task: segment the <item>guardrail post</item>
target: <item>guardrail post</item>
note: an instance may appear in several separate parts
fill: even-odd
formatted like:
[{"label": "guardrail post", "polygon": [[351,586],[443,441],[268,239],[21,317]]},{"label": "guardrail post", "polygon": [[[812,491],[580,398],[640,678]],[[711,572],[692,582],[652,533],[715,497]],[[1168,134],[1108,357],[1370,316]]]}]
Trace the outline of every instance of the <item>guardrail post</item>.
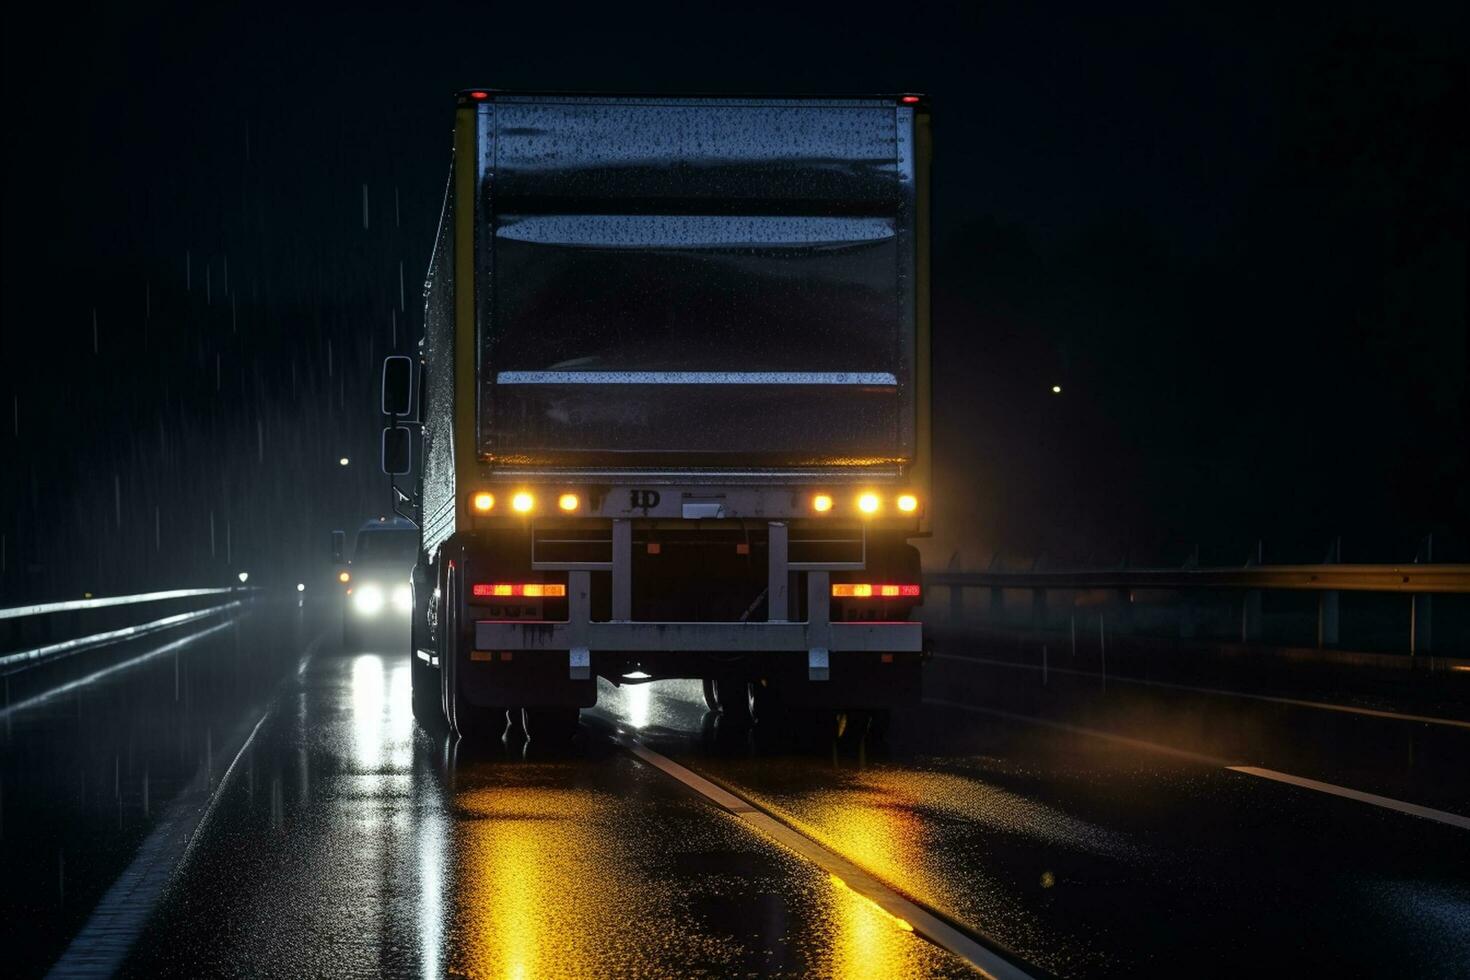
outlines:
[{"label": "guardrail post", "polygon": [[[1318,617],[1317,644],[1318,648],[1335,648],[1340,643],[1340,611],[1339,592],[1335,590],[1319,592],[1318,603]],[[1323,564],[1336,564],[1341,562],[1341,537],[1334,539]]]},{"label": "guardrail post", "polygon": [[1317,644],[1319,648],[1336,648],[1340,641],[1340,611],[1339,592],[1334,590],[1321,592],[1319,598]]},{"label": "guardrail post", "polygon": [[1127,588],[1117,589],[1118,615],[1119,624],[1117,632],[1122,633],[1134,633],[1134,615],[1132,590]]},{"label": "guardrail post", "polygon": [[1427,594],[1414,594],[1411,599],[1411,615],[1410,652],[1414,654],[1432,652],[1432,597]]},{"label": "guardrail post", "polygon": [[[1432,650],[1432,600],[1430,594],[1414,593],[1411,598],[1410,654],[1427,653]],[[1415,564],[1419,563],[1421,554],[1424,562],[1432,562],[1432,533],[1424,539],[1415,557]]]},{"label": "guardrail post", "polygon": [[1261,639],[1263,610],[1262,594],[1261,590],[1247,590],[1242,604],[1241,637],[1242,643],[1249,643]]}]

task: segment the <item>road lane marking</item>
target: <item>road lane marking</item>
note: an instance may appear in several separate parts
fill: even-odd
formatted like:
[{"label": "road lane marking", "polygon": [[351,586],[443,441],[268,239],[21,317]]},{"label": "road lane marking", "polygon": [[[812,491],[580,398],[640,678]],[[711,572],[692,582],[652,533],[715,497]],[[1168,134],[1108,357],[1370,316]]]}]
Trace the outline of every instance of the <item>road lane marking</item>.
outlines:
[{"label": "road lane marking", "polygon": [[[239,763],[280,699],[277,694],[248,734],[212,791],[208,766],[202,767],[185,791],[173,800],[139,849],[131,863],[111,885],[80,930],[45,976],[49,978],[111,977],[119,970],[165,889],[193,851]],[[302,663],[310,659],[328,635],[325,630],[303,650]],[[228,623],[204,632],[214,632]]]},{"label": "road lane marking", "polygon": [[1279,782],[1373,805],[1467,830],[1470,830],[1470,817],[1460,815],[1353,789],[1264,768],[1251,766],[1226,766],[1228,770]]},{"label": "road lane marking", "polygon": [[924,698],[924,703],[1038,725],[1076,734],[1082,734],[1133,747],[1169,755],[1195,762],[1215,766],[1229,767],[1229,760],[1193,752],[1175,747],[1105,731],[1037,717],[937,698]]},{"label": "road lane marking", "polygon": [[[1470,729],[1470,721],[1432,716],[1426,716],[1302,699],[1298,699],[1188,685],[1109,674],[1107,680],[1137,685],[1159,687],[1221,696],[1242,698],[1295,706],[1396,720]],[[933,658],[945,660],[1038,671],[1043,668],[1037,665],[988,658],[935,653]],[[1097,672],[1049,666],[1049,672],[1079,676],[1100,677]]]},{"label": "road lane marking", "polygon": [[663,772],[773,840],[827,872],[835,884],[859,894],[897,921],[899,925],[964,960],[981,973],[996,980],[1029,980],[1030,975],[946,921],[901,894],[851,861],[804,835],[743,799],[667,757],[649,748],[633,735],[614,728],[611,737],[636,757]]},{"label": "road lane marking", "polygon": [[1080,726],[1009,712],[940,699],[926,698],[924,703],[1003,718],[1090,736],[1138,748],[1175,756],[1241,773],[1310,789],[1428,819],[1470,830],[1470,818],[1456,814],[1261,767],[1237,765],[1224,760],[1156,743]]}]

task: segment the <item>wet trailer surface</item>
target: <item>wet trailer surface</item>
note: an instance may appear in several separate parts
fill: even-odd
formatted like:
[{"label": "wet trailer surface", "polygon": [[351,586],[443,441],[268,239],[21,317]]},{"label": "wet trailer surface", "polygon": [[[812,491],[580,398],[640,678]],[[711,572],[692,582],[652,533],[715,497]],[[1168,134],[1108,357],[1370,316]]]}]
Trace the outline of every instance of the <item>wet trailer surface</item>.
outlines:
[{"label": "wet trailer surface", "polygon": [[[5,714],[0,830],[7,973],[155,976],[930,976],[975,975],[974,966],[855,889],[820,861],[689,787],[699,776],[1014,962],[1034,976],[1118,976],[1278,972],[1466,976],[1470,963],[1470,728],[1158,690],[1102,693],[1085,677],[1039,680],[1022,671],[939,658],[926,677],[929,704],[896,720],[887,741],[846,733],[739,731],[705,712],[697,683],[603,687],[576,744],[557,752],[515,738],[476,749],[417,726],[409,711],[407,657],[389,651],[343,652],[328,609],[262,602],[226,624],[108,655],[93,666],[121,668],[48,697],[13,703]],[[1348,797],[1321,788],[1346,786],[1375,796]],[[1315,780],[1316,789],[1260,773]]]}]

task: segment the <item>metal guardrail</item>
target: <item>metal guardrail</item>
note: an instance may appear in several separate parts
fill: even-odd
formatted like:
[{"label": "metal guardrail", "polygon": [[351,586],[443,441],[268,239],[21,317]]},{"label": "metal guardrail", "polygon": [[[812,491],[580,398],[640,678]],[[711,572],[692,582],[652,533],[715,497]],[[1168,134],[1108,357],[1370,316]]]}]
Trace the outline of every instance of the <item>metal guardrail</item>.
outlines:
[{"label": "metal guardrail", "polygon": [[[172,628],[239,607],[241,597],[199,609],[169,615],[156,619],[19,649],[0,650],[0,674],[6,677],[17,672],[88,650]],[[242,596],[257,590],[238,587],[167,590],[147,593],[66,600],[0,609],[0,620],[22,621],[56,614],[214,595]]]},{"label": "metal guardrail", "polygon": [[1049,589],[1280,590],[1391,592],[1417,594],[1470,594],[1470,564],[1323,564],[1255,566],[1226,568],[1089,570],[1012,572],[1000,571],[966,572],[946,571],[928,573],[925,580],[931,587]]},{"label": "metal guardrail", "polygon": [[228,593],[243,590],[227,587],[221,588],[179,589],[132,595],[87,598],[52,602],[0,609],[0,620],[28,617],[68,611],[93,609],[203,595]]},{"label": "metal guardrail", "polygon": [[1311,565],[1253,565],[1219,568],[1161,568],[1037,571],[935,571],[925,575],[926,589],[950,589],[950,620],[957,624],[964,621],[963,594],[964,589],[992,589],[992,608],[1002,607],[1002,589],[1031,591],[1033,624],[1045,620],[1047,591],[1113,591],[1122,593],[1125,608],[1135,591],[1242,591],[1240,638],[1245,643],[1260,641],[1263,616],[1261,594],[1267,591],[1311,591],[1318,595],[1317,647],[1332,648],[1340,643],[1340,592],[1404,594],[1411,598],[1407,646],[1411,653],[1428,652],[1432,644],[1432,595],[1470,595],[1470,565],[1422,563],[1392,564],[1344,564],[1331,562]]}]

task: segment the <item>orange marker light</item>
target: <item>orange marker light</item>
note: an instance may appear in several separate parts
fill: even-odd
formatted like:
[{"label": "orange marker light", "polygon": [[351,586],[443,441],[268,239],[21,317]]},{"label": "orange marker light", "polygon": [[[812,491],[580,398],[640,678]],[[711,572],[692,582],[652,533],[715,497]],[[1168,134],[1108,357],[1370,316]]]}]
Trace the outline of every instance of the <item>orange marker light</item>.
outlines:
[{"label": "orange marker light", "polygon": [[339,582],[344,583],[349,582],[351,577],[349,572],[344,570],[339,573],[338,578]]},{"label": "orange marker light", "polygon": [[475,511],[479,513],[488,513],[493,509],[495,501],[494,496],[488,492],[477,492],[472,499],[472,506]]},{"label": "orange marker light", "polygon": [[812,499],[812,506],[813,510],[819,513],[826,513],[832,510],[833,504],[833,500],[831,496],[826,494],[817,494]]},{"label": "orange marker light", "polygon": [[522,514],[529,513],[533,508],[535,503],[534,498],[529,492],[522,491],[515,494],[512,499],[512,506],[515,511]]},{"label": "orange marker light", "polygon": [[906,513],[911,513],[917,510],[918,502],[916,496],[909,494],[903,494],[897,498],[896,503],[899,510]]},{"label": "orange marker light", "polygon": [[572,512],[577,510],[581,504],[579,498],[576,494],[568,493],[563,493],[558,500],[558,505],[561,510],[565,512]]},{"label": "orange marker light", "polygon": [[880,504],[879,497],[873,493],[863,493],[858,497],[857,504],[859,510],[865,514],[874,514],[879,510]]}]

